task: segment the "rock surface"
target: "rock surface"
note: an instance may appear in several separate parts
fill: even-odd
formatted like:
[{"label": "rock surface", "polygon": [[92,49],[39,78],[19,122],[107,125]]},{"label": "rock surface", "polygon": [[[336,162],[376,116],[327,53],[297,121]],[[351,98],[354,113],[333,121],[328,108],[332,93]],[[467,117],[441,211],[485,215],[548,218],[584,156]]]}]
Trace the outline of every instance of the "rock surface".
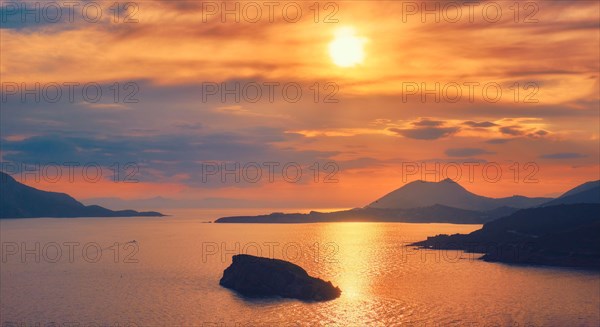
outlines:
[{"label": "rock surface", "polygon": [[278,296],[286,298],[293,298],[308,301],[325,301],[334,299],[340,296],[341,290],[330,282],[309,276],[307,272],[301,267],[286,261],[241,254],[233,256],[231,265],[225,269],[223,276],[220,281],[220,285],[236,291],[245,296],[252,297],[261,297]]}]

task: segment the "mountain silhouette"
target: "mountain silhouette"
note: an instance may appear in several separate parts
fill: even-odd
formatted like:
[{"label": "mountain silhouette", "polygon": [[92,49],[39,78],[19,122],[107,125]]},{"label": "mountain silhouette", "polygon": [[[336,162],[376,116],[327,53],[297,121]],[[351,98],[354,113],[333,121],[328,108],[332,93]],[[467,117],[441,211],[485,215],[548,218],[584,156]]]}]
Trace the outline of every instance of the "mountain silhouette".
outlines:
[{"label": "mountain silhouette", "polygon": [[585,183],[578,186],[570,190],[562,195],[558,198],[543,204],[543,206],[548,206],[562,204],[590,203],[600,203],[600,180]]},{"label": "mountain silhouette", "polygon": [[448,179],[438,182],[415,181],[405,185],[365,207],[327,213],[312,211],[306,214],[300,213],[276,213],[253,216],[246,216],[224,217],[215,220],[216,223],[303,223],[359,221],[382,222],[444,223],[467,224],[485,224],[499,218],[508,216],[522,209],[565,203],[599,203],[599,181],[585,183],[565,193],[558,199],[545,198],[541,197],[531,198],[520,196],[516,196],[501,198],[490,198],[472,193],[454,181]]},{"label": "mountain silhouette", "polygon": [[522,196],[516,196],[501,198],[491,198],[475,194],[470,192],[460,185],[450,179],[446,179],[439,182],[415,181],[407,184],[397,189],[368,205],[369,208],[390,209],[406,209],[432,206],[437,204],[467,210],[488,211],[503,207],[518,208],[526,208],[540,205],[551,200],[551,198],[530,198]]},{"label": "mountain silhouette", "polygon": [[0,218],[24,218],[47,217],[122,217],[145,216],[164,216],[160,213],[156,212],[140,212],[132,210],[123,210],[115,211],[96,205],[92,205],[86,206],[67,194],[63,193],[45,191],[34,188],[18,182],[11,176],[0,171]]},{"label": "mountain silhouette", "polygon": [[355,209],[332,212],[322,212],[312,211],[306,214],[300,213],[274,213],[266,215],[223,217],[216,220],[215,223],[302,223],[366,221],[373,222],[403,222],[428,223],[481,224],[516,211],[517,209],[505,207],[490,211],[485,212],[461,209],[440,205],[434,205],[427,207],[402,209],[355,208]]}]

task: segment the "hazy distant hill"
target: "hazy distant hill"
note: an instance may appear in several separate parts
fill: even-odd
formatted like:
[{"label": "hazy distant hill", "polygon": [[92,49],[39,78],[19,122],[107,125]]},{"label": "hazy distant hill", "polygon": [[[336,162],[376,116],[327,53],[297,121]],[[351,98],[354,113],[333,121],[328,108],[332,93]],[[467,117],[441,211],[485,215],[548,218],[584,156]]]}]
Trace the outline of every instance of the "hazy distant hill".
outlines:
[{"label": "hazy distant hill", "polygon": [[453,181],[448,179],[440,182],[429,182],[419,181],[411,182],[363,208],[328,213],[312,212],[308,214],[293,214],[275,213],[267,215],[227,217],[219,218],[214,222],[221,223],[301,223],[347,221],[405,222],[430,222],[449,223],[482,224],[497,218],[508,215],[522,208],[537,206],[550,200],[550,198],[530,198],[519,196],[497,199],[477,195],[468,191]]},{"label": "hazy distant hill", "polygon": [[460,249],[470,252],[486,253],[482,258],[488,261],[580,267],[600,269],[600,204],[583,204],[549,206],[520,210],[510,215],[485,224],[482,229],[473,232],[469,234],[441,235],[429,237],[425,241],[414,243],[413,245],[436,249]]},{"label": "hazy distant hill", "polygon": [[115,211],[107,209],[103,207],[94,205],[86,206],[76,200],[67,194],[61,193],[44,191],[33,188],[18,182],[14,178],[7,174],[0,172],[0,218],[23,218],[46,217],[121,217],[144,216],[162,216],[162,214],[157,212],[139,212],[132,210],[125,210]]},{"label": "hazy distant hill", "polygon": [[428,207],[436,204],[469,210],[488,211],[502,207],[521,208],[525,208],[537,206],[551,200],[551,198],[529,198],[522,196],[517,196],[502,198],[491,198],[477,195],[468,191],[457,183],[449,179],[438,182],[415,181],[407,184],[397,189],[368,205],[369,208],[402,209]]},{"label": "hazy distant hill", "polygon": [[580,185],[570,190],[562,195],[558,198],[543,204],[543,206],[546,206],[562,204],[590,203],[600,203],[600,181],[592,181]]},{"label": "hazy distant hill", "polygon": [[431,222],[465,224],[481,224],[517,210],[518,209],[505,208],[499,211],[483,212],[454,208],[440,205],[435,205],[428,207],[421,208],[399,209],[357,208],[356,209],[325,213],[313,211],[307,214],[295,213],[274,213],[266,215],[225,217],[217,219],[215,223],[304,223],[358,221],[381,222],[415,222],[426,223]]},{"label": "hazy distant hill", "polygon": [[[551,198],[530,198],[522,196],[517,196],[502,198],[492,198],[476,195],[451,180],[447,179],[440,182],[433,182],[417,181],[409,183],[365,207],[328,213],[312,212],[307,214],[293,213],[274,213],[265,215],[226,217],[217,219],[215,223],[303,223],[357,221],[388,222],[448,223],[471,224],[483,224],[498,218],[508,216],[523,208],[531,208],[550,203]],[[577,203],[598,203],[597,196],[598,190],[597,181],[584,184],[565,193],[560,199],[566,203],[573,201]]]}]

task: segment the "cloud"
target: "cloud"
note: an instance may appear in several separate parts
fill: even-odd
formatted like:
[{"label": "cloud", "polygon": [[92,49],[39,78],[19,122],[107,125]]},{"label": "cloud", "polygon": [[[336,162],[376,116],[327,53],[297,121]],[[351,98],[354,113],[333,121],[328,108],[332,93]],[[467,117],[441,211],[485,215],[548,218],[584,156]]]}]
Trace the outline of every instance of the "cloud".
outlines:
[{"label": "cloud", "polygon": [[565,152],[561,153],[557,153],[541,155],[540,158],[545,159],[559,159],[557,160],[564,159],[574,159],[587,157],[588,156],[583,154],[577,153],[568,152]]},{"label": "cloud", "polygon": [[[118,4],[119,10],[115,11],[113,7],[116,3],[102,2],[101,1],[90,3],[88,8],[83,9],[82,4],[69,5],[65,2],[40,2],[22,1],[10,1],[4,2],[0,8],[0,30],[12,30],[19,33],[28,34],[43,33],[47,35],[53,34],[57,34],[68,31],[75,31],[84,27],[84,26],[95,27],[101,26],[107,29],[112,27],[112,31],[115,31],[115,25],[111,26],[114,20],[132,23],[137,10],[133,10],[132,2],[128,4],[124,3]],[[121,24],[120,28],[125,29],[137,24]]]},{"label": "cloud", "polygon": [[123,104],[117,103],[94,103],[82,102],[81,105],[94,109],[99,109],[120,110],[126,110],[131,109],[130,107]]},{"label": "cloud", "polygon": [[538,128],[539,124],[537,120],[535,120],[532,122],[528,122],[525,120],[518,122],[523,124],[517,125],[504,126],[499,128],[500,133],[505,135],[516,136],[523,136],[531,138],[537,138],[544,137],[550,134],[550,132]]},{"label": "cloud", "polygon": [[[315,24],[307,3],[303,3],[303,21],[291,24],[281,19],[281,6],[277,7],[275,22],[242,23],[222,23],[220,15],[211,16],[208,22],[202,21],[201,2],[179,1],[144,1],[136,15],[140,24],[113,23],[113,15],[104,15],[100,23],[86,23],[79,14],[75,22],[48,23],[22,22],[18,11],[2,27],[2,82],[45,83],[57,82],[99,83],[105,92],[101,102],[92,106],[80,103],[82,87],[75,89],[75,102],[68,100],[66,88],[59,103],[21,101],[22,94],[9,95],[3,106],[0,133],[4,160],[23,162],[73,161],[106,163],[134,161],[142,164],[141,173],[162,182],[182,173],[190,176],[181,182],[204,188],[197,181],[200,161],[298,161],[304,163],[334,157],[343,169],[366,169],[389,165],[385,160],[398,155],[398,143],[402,143],[402,155],[414,161],[439,156],[452,161],[452,155],[475,155],[477,147],[494,149],[492,144],[504,144],[497,160],[536,160],[540,154],[570,151],[589,155],[583,161],[592,163],[597,152],[598,128],[598,44],[590,41],[590,33],[598,34],[598,4],[589,1],[565,2],[535,1],[540,10],[534,16],[538,24],[512,24],[512,15],[504,15],[503,21],[491,24],[478,15],[473,23],[464,17],[459,23],[422,24],[420,15],[412,15],[406,24],[388,13],[401,11],[402,2],[346,2],[337,18],[352,16],[357,32],[370,39],[361,71],[344,71],[333,66],[326,51],[337,24]],[[216,83],[224,90],[235,85],[261,84],[278,82],[272,103],[264,87],[262,101],[254,103],[217,94],[205,100],[204,83]],[[105,105],[114,98],[110,86],[134,81],[139,85],[139,103],[127,104],[129,111],[119,105]],[[450,97],[440,93],[441,102],[422,92],[438,82],[444,85],[455,82],[462,86],[462,100],[456,103],[445,101]],[[282,99],[283,83],[298,82],[304,91],[301,103],[289,103]],[[498,103],[485,102],[481,96],[485,82],[498,82],[505,92]],[[336,82],[339,105],[322,101],[332,90],[324,88],[328,82]],[[401,82],[417,82],[422,93],[406,98]],[[379,35],[400,28],[411,30],[400,38],[389,37],[382,43]],[[473,90],[474,100],[470,102],[464,82],[482,83]],[[571,161],[547,160],[546,164],[567,165]],[[106,14],[114,2],[100,2]],[[525,88],[530,81],[539,85],[539,91]],[[526,96],[540,101],[534,104],[522,102]],[[518,82],[518,94],[507,88]],[[425,144],[420,140],[443,140]],[[102,53],[102,60],[89,61]],[[121,89],[120,100],[128,93]],[[506,2],[502,10],[510,12]],[[387,181],[394,175],[384,174]],[[467,42],[469,47],[456,47]],[[4,7],[0,15],[8,15]]]},{"label": "cloud", "polygon": [[411,124],[415,126],[424,127],[438,127],[444,125],[445,123],[444,121],[436,120],[431,120],[427,118],[422,118],[418,121],[412,122]]},{"label": "cloud", "polygon": [[582,72],[565,70],[550,69],[546,69],[534,70],[522,69],[524,70],[514,71],[508,71],[505,73],[509,76],[526,76],[549,75],[574,75],[579,74]]},{"label": "cloud", "polygon": [[422,140],[434,140],[452,135],[460,131],[460,127],[456,126],[448,126],[448,122],[441,120],[433,120],[429,118],[418,118],[418,119],[402,126],[396,127],[391,127],[387,129],[389,131],[407,138]]},{"label": "cloud", "polygon": [[476,128],[485,128],[497,126],[499,125],[492,122],[486,121],[479,122],[471,121],[466,121],[462,124],[465,125]]},{"label": "cloud", "polygon": [[391,128],[387,130],[389,130],[405,137],[414,139],[423,140],[435,140],[440,138],[447,137],[456,133],[460,130],[458,127],[425,127],[427,128],[407,129]]},{"label": "cloud", "polygon": [[494,152],[490,152],[484,149],[478,148],[452,148],[447,150],[446,149],[445,154],[450,157],[467,157],[484,154],[491,154]]},{"label": "cloud", "polygon": [[485,141],[485,143],[492,144],[504,144],[513,140],[515,139],[511,138],[507,138],[503,139],[499,138],[501,139],[492,139]]},{"label": "cloud", "polygon": [[[202,170],[207,162],[218,165],[227,164],[227,169],[233,169],[236,164],[242,167],[249,163],[277,162],[280,168],[289,163],[296,163],[304,167],[319,162],[331,161],[336,152],[282,148],[274,144],[287,136],[281,129],[278,133],[273,132],[265,135],[255,135],[251,132],[225,133],[205,133],[201,134],[136,136],[114,135],[63,136],[55,134],[49,134],[14,140],[2,139],[3,167],[36,167],[40,165],[51,165],[67,166],[77,162],[80,166],[97,165],[104,167],[112,167],[116,164],[123,166],[131,162],[140,168],[136,176],[140,181],[164,183],[183,173],[191,176],[181,182],[191,186],[212,187],[226,187],[227,183],[222,183],[217,175],[209,184],[202,182]],[[232,178],[228,183],[248,187],[253,185],[235,184]],[[306,173],[306,179],[312,178]]]},{"label": "cloud", "polygon": [[499,130],[502,134],[514,136],[521,136],[525,134],[525,132],[521,130],[521,128],[522,127],[513,125],[514,126],[508,126],[500,127]]},{"label": "cloud", "polygon": [[195,131],[200,130],[203,128],[203,124],[200,122],[191,123],[189,122],[183,122],[179,123],[173,124],[177,127],[183,130]]},{"label": "cloud", "polygon": [[[32,3],[22,2],[9,2],[11,3],[3,4],[0,8],[0,16],[1,22],[0,29],[14,29],[19,30],[27,28],[37,28],[39,29],[48,25],[60,23],[66,21],[66,15],[58,15],[56,8],[61,8],[56,5],[52,8],[53,12],[48,9],[49,13],[45,16],[44,9],[37,7]],[[40,17],[45,17],[47,16],[51,19],[40,19]]]}]

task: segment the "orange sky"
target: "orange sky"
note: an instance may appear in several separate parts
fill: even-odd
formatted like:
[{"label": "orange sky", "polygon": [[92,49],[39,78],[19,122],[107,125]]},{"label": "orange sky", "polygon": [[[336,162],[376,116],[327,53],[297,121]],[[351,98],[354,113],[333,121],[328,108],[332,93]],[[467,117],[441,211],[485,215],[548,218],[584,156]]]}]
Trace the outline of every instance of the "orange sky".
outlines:
[{"label": "orange sky", "polygon": [[[29,185],[68,193],[79,199],[111,198],[129,200],[160,197],[172,200],[172,206],[254,206],[295,208],[360,207],[413,179],[443,179],[443,172],[462,167],[459,183],[477,194],[497,197],[518,194],[533,196],[557,195],[583,182],[600,178],[600,76],[600,3],[593,1],[538,1],[521,3],[517,14],[512,2],[479,2],[476,7],[439,5],[436,11],[425,14],[419,10],[434,8],[436,2],[348,1],[318,3],[319,17],[313,2],[278,2],[270,18],[265,3],[259,2],[263,15],[253,23],[246,2],[240,2],[240,22],[203,2],[140,2],[128,12],[138,23],[124,22],[126,14],[114,18],[106,1],[99,22],[89,23],[75,10],[74,21],[36,23],[3,2],[1,38],[2,62],[1,156],[5,171],[17,172],[19,167],[71,162],[100,164],[105,172],[99,182],[61,178],[57,183],[25,181]],[[42,93],[40,102],[30,95],[22,99],[23,89],[37,84],[44,86],[67,83],[98,84],[104,93],[97,103],[81,97],[79,85],[72,100],[68,98],[64,85],[61,100],[53,103]],[[335,65],[328,50],[337,32],[350,27],[363,44],[364,60],[350,68]],[[253,162],[263,167],[263,177],[255,182],[207,173],[202,169],[214,162],[245,165]],[[304,176],[297,182],[288,182],[278,170],[273,181],[267,180],[266,162],[299,163]],[[137,183],[114,182],[109,166],[135,163]],[[208,94],[211,86],[235,88],[235,83],[250,90],[236,102],[233,95],[222,97],[222,90]],[[282,95],[283,85],[299,85],[303,95],[294,103]],[[406,167],[422,167],[434,172],[424,176]],[[267,94],[267,84],[279,83],[271,100]],[[472,180],[467,177],[469,163],[477,163]],[[263,96],[252,102],[255,86],[259,85]],[[325,176],[333,171],[337,182],[323,183]],[[289,21],[297,7],[303,12],[296,22]],[[499,167],[503,176],[497,181],[489,174]],[[321,169],[318,183],[314,179],[314,163]],[[503,14],[494,18],[498,5]],[[484,177],[481,168],[490,167]],[[138,102],[126,101],[128,95]]]}]

